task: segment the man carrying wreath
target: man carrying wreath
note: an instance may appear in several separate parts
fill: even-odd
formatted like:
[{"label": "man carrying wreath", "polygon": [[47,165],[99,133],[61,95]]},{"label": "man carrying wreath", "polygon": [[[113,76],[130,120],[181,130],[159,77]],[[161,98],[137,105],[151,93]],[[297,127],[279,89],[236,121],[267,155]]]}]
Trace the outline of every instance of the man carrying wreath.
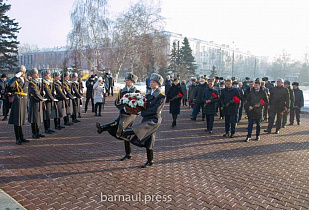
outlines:
[{"label": "man carrying wreath", "polygon": [[[117,135],[117,130],[120,130],[120,134],[122,131],[122,129],[126,129],[134,123],[136,116],[136,115],[128,113],[125,110],[125,105],[121,103],[121,98],[125,95],[129,93],[139,93],[140,91],[136,89],[137,88],[133,85],[137,82],[138,78],[137,76],[131,73],[127,73],[125,77],[125,82],[126,84],[124,88],[119,90],[117,97],[115,101],[115,105],[119,110],[119,114],[118,118],[114,121],[110,123],[104,125],[100,125],[100,123],[96,122],[97,132],[100,134],[105,131],[108,131],[110,135],[111,135],[118,139],[122,140],[122,138],[118,138]],[[126,155],[122,158],[119,160],[123,161],[131,158],[131,151],[130,142],[126,141],[124,141]]]},{"label": "man carrying wreath", "polygon": [[262,120],[264,106],[268,103],[268,98],[266,92],[261,89],[261,85],[259,81],[256,81],[254,85],[254,90],[252,90],[249,94],[247,98],[248,114],[248,132],[247,137],[245,141],[249,142],[251,138],[253,126],[254,123],[256,123],[256,140],[260,140],[261,118]]},{"label": "man carrying wreath", "polygon": [[[238,91],[236,88],[232,88],[232,83],[231,79],[227,79],[225,85],[227,86],[222,90],[221,94],[221,98],[222,108],[224,112],[225,118],[225,134],[222,136],[233,138],[235,133],[236,120],[235,119],[238,111],[240,100],[240,96]],[[231,129],[231,134],[230,132]]]},{"label": "man carrying wreath", "polygon": [[155,141],[155,134],[160,125],[162,120],[161,115],[161,110],[163,109],[165,102],[165,95],[161,91],[160,86],[162,86],[164,80],[160,74],[153,73],[150,78],[151,82],[150,85],[151,89],[146,95],[146,108],[140,112],[143,118],[141,123],[130,128],[125,129],[122,133],[122,137],[125,138],[133,144],[140,147],[146,147],[147,155],[147,162],[141,167],[145,168],[153,164],[153,149]]}]

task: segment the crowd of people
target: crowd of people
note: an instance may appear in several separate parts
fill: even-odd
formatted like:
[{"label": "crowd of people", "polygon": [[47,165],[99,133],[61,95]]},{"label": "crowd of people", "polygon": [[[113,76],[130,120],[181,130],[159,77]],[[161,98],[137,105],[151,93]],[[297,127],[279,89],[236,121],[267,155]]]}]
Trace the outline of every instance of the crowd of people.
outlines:
[{"label": "crowd of people", "polygon": [[261,122],[268,122],[268,127],[263,131],[270,134],[276,118],[275,129],[275,134],[278,134],[281,128],[285,128],[288,122],[288,116],[290,116],[289,125],[293,125],[296,116],[297,125],[300,125],[300,111],[304,104],[303,92],[299,88],[299,83],[295,82],[291,83],[280,78],[276,81],[270,82],[266,76],[261,79],[250,80],[247,76],[244,81],[240,81],[236,78],[228,79],[224,79],[221,77],[215,77],[207,78],[207,76],[193,77],[187,83],[184,79],[180,84],[180,79],[178,76],[172,82],[169,75],[165,80],[165,90],[167,97],[167,102],[170,101],[170,112],[173,118],[172,127],[176,126],[177,115],[180,115],[180,106],[187,106],[192,109],[191,120],[196,121],[200,112],[201,114],[201,120],[206,122],[206,132],[212,134],[215,116],[225,120],[225,132],[222,136],[234,138],[237,124],[242,120],[242,114],[245,113],[245,119],[248,119],[248,132],[246,142],[250,141],[254,124],[256,124],[256,140],[260,140]]}]

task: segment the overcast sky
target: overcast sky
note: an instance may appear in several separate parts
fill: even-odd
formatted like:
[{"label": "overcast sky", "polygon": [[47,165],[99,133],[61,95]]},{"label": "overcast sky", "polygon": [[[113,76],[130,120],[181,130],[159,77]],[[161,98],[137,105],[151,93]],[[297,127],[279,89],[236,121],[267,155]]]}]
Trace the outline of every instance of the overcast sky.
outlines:
[{"label": "overcast sky", "polygon": [[[208,41],[214,41],[220,44],[234,44],[241,49],[248,50],[258,55],[274,56],[281,53],[283,49],[295,57],[301,59],[304,53],[309,51],[309,1],[305,0],[192,0],[161,0],[162,15],[166,17],[166,30],[182,34],[191,38],[196,38]],[[71,28],[70,15],[74,0],[8,0],[7,2],[13,6],[8,16],[17,20],[22,28],[18,37],[21,43],[27,43],[36,44],[40,47],[47,47],[62,46],[66,45],[66,37]],[[127,8],[129,4],[137,0],[109,0],[110,10],[117,13]]]}]

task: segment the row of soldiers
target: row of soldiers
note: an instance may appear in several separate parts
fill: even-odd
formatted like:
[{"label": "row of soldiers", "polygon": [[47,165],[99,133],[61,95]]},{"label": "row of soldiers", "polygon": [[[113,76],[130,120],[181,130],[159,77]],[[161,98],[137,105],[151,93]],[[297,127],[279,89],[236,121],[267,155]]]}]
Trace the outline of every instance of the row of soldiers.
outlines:
[{"label": "row of soldiers", "polygon": [[[56,131],[51,129],[50,121],[54,118],[54,125],[56,130],[60,130],[66,128],[60,124],[60,119],[64,118],[64,125],[70,126],[81,121],[77,120],[77,114],[80,113],[80,107],[82,96],[82,90],[78,81],[78,76],[75,72],[71,76],[73,82],[69,82],[70,76],[69,72],[62,75],[62,83],[61,80],[61,73],[56,71],[53,75],[53,80],[51,80],[51,72],[48,70],[43,72],[42,82],[39,82],[39,71],[35,68],[30,71],[31,80],[28,80],[25,76],[26,69],[24,66],[20,66],[15,76],[9,81],[8,86],[9,90],[14,98],[9,119],[9,124],[13,124],[16,138],[16,144],[20,145],[23,142],[29,142],[29,140],[25,139],[23,134],[22,127],[26,122],[27,108],[28,105],[28,122],[31,123],[32,133],[32,137],[36,139],[38,138],[45,137],[45,135],[41,134],[39,130],[39,124],[43,122],[44,124],[45,133],[50,134]],[[70,118],[72,118],[72,123],[70,122]]]},{"label": "row of soldiers", "polygon": [[[207,132],[212,133],[213,118],[220,110],[220,118],[225,118],[225,132],[224,136],[233,138],[235,133],[235,127],[242,117],[243,108],[244,109],[248,119],[248,135],[246,141],[251,140],[252,127],[255,122],[257,125],[256,139],[259,140],[260,136],[260,124],[263,120],[268,121],[268,125],[264,132],[271,133],[272,128],[276,118],[277,120],[275,125],[276,129],[275,133],[278,134],[280,129],[286,127],[288,115],[290,112],[290,125],[293,125],[295,117],[298,125],[300,125],[300,111],[304,104],[303,92],[299,88],[299,83],[295,82],[292,83],[293,89],[291,87],[291,83],[278,78],[276,86],[268,82],[268,78],[262,78],[263,82],[258,79],[254,81],[250,81],[248,77],[244,82],[228,79],[223,81],[219,81],[215,78],[210,79],[206,82],[204,78],[200,78],[198,82],[195,77],[191,79],[191,84],[188,89],[188,99],[192,108],[192,113],[191,120],[195,120],[201,108],[202,110],[202,121],[207,120]],[[238,100],[238,102],[234,102],[235,96]]]}]

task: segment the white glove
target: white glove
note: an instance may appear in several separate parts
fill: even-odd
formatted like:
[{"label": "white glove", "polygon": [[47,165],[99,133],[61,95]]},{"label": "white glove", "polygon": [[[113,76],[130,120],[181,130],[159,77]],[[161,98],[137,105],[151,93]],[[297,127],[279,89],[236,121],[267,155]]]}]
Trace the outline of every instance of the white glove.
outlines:
[{"label": "white glove", "polygon": [[69,98],[66,98],[66,100],[69,100]]},{"label": "white glove", "polygon": [[72,97],[75,99],[76,99],[76,96]]},{"label": "white glove", "polygon": [[54,99],[54,102],[57,102],[58,100],[59,99]]},{"label": "white glove", "polygon": [[44,97],[43,102],[47,101],[46,97],[45,99]]},{"label": "white glove", "polygon": [[123,108],[126,113],[126,107]]},{"label": "white glove", "polygon": [[23,72],[19,72],[14,76],[18,78],[21,77],[22,73]]}]

